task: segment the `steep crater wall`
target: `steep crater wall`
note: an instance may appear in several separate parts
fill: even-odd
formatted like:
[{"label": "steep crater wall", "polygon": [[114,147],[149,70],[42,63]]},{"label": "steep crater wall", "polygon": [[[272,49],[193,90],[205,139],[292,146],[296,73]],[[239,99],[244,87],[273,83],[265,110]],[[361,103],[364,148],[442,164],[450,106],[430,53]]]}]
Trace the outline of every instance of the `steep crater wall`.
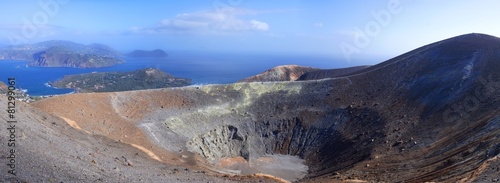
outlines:
[{"label": "steep crater wall", "polygon": [[378,112],[368,108],[355,108],[341,103],[337,106],[322,102],[319,97],[329,96],[332,90],[341,91],[349,82],[344,79],[305,83],[299,82],[257,83],[248,83],[214,86],[199,88],[186,88],[196,101],[207,101],[203,103],[186,108],[182,108],[171,111],[160,110],[153,112],[150,118],[145,119],[141,123],[156,142],[165,148],[173,151],[186,150],[197,153],[214,164],[226,158],[243,157],[246,161],[251,162],[269,155],[286,155],[295,156],[305,160],[304,164],[309,167],[308,176],[318,176],[349,167],[370,157],[375,143],[381,143],[384,139],[386,121]]},{"label": "steep crater wall", "polygon": [[[247,161],[271,154],[276,154],[297,156],[306,160],[305,162],[311,172],[310,176],[319,175],[351,166],[369,157],[375,140],[379,141],[384,138],[383,128],[386,122],[376,113],[367,109],[342,109],[333,111],[323,119],[311,124],[309,124],[299,117],[284,119],[273,121],[268,120],[255,122],[251,125],[244,125],[240,128],[229,125],[224,125],[202,134],[196,136],[188,142],[188,147],[191,151],[199,153],[209,160],[213,161],[217,161],[223,158],[240,156],[246,159]],[[361,129],[372,129],[369,131],[361,131]]]},{"label": "steep crater wall", "polygon": [[[308,173],[303,182],[339,182],[352,179],[380,182],[465,182],[472,181],[477,175],[490,170],[490,162],[498,160],[500,102],[499,89],[500,85],[498,43],[497,37],[491,46],[483,47],[491,39],[479,39],[473,42],[459,38],[449,44],[445,41],[425,46],[385,62],[354,73],[350,76],[319,80],[290,82],[259,82],[224,85],[197,86],[169,89],[102,94],[68,95],[42,101],[37,104],[54,114],[73,120],[84,129],[116,139],[150,148],[165,162],[177,161],[213,170],[221,166],[234,170],[242,170],[243,164],[256,165],[250,170],[265,173],[277,170],[272,174],[282,178],[279,169],[287,175],[297,173],[286,168],[306,164]],[[162,151],[175,152],[175,156],[161,156]],[[471,35],[467,38],[481,38],[481,35]],[[303,177],[292,177],[286,180],[295,180]],[[214,167],[205,166],[211,161]],[[137,126],[144,131],[136,131]],[[491,175],[497,178],[498,173]],[[192,157],[193,153],[200,155]]]}]

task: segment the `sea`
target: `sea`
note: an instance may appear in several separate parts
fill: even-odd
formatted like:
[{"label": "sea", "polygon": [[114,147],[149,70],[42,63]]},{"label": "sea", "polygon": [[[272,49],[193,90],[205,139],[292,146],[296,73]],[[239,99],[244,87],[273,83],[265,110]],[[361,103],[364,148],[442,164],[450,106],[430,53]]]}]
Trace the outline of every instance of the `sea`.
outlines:
[{"label": "sea", "polygon": [[57,80],[66,75],[97,72],[130,71],[146,68],[156,68],[178,77],[188,78],[192,79],[193,85],[218,84],[224,84],[233,83],[250,76],[258,74],[276,66],[293,64],[326,69],[353,66],[353,64],[342,60],[327,56],[310,55],[270,54],[228,53],[199,52],[185,51],[179,51],[175,52],[169,52],[169,56],[164,58],[124,58],[125,63],[108,67],[83,69],[75,68],[51,67],[36,67],[28,66],[28,62],[24,61],[4,60],[0,60],[0,80],[6,83],[8,78],[12,77],[16,78],[16,87],[25,90],[30,96],[40,96],[66,94],[74,91],[70,89],[59,89],[48,86],[48,82]]}]

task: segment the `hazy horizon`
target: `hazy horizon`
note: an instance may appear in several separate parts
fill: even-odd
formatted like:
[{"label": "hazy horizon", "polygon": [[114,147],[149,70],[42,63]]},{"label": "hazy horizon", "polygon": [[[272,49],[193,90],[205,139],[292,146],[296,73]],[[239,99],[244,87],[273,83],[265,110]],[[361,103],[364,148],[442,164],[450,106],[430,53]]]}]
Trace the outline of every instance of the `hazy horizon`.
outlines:
[{"label": "hazy horizon", "polygon": [[3,7],[0,18],[0,45],[32,43],[50,40],[66,40],[84,44],[99,43],[108,45],[120,51],[129,51],[137,49],[151,50],[155,49],[218,52],[324,55],[349,61],[371,58],[387,59],[430,43],[467,33],[483,33],[500,37],[500,25],[493,22],[500,14],[496,9],[500,2],[491,0],[479,3],[470,1],[432,1],[390,0],[373,2],[357,1],[342,2],[324,1],[320,3],[309,3],[305,1],[278,1],[212,0],[193,3],[183,1],[169,2],[73,0],[33,0],[20,2],[0,0]]}]

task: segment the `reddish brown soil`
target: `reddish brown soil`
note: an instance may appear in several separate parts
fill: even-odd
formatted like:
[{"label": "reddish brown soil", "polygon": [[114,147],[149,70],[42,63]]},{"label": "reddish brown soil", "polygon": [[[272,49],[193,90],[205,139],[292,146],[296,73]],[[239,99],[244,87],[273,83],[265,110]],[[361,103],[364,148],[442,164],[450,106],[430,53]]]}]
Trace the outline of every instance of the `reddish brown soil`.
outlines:
[{"label": "reddish brown soil", "polygon": [[282,65],[284,66],[279,66],[275,67],[257,75],[247,78],[244,79],[238,82],[258,82],[279,81],[294,81],[298,79],[302,75],[309,72],[320,70],[315,68],[314,68],[295,65]]},{"label": "reddish brown soil", "polygon": [[46,100],[42,104],[34,102],[33,106],[40,107],[47,112],[65,119],[69,123],[79,127],[84,131],[94,134],[102,135],[114,140],[131,145],[158,158],[163,162],[167,162],[174,165],[186,165],[193,162],[193,160],[187,160],[178,152],[171,152],[159,147],[150,141],[146,134],[136,126],[137,121],[145,117],[154,108],[162,108],[167,109],[187,105],[182,97],[174,93],[147,91],[128,93],[134,96],[133,98],[128,98],[128,102],[116,100],[115,102],[124,102],[113,105],[112,100],[119,98],[124,94],[116,93],[98,93],[90,95],[86,94],[80,94],[68,95]]},{"label": "reddish brown soil", "polygon": [[[110,139],[138,152],[143,156],[161,165],[189,167],[217,171],[210,163],[210,159],[215,160],[240,156],[249,159],[263,157],[267,154],[277,154],[301,157],[308,167],[308,173],[302,182],[358,182],[363,180],[371,182],[494,182],[500,173],[498,158],[500,151],[500,61],[500,39],[482,34],[470,34],[431,44],[377,65],[337,78],[311,81],[250,83],[113,93],[99,93],[68,95],[51,98],[33,104],[36,108],[53,115],[63,117],[75,127],[79,126],[84,131],[71,130],[82,135],[77,139],[89,137],[86,131],[97,136]],[[168,151],[173,147],[180,148],[185,147],[194,153]],[[146,131],[137,126],[148,124],[155,131]],[[156,156],[162,160],[163,164],[150,158]],[[135,149],[128,143],[140,146]],[[259,177],[250,175],[245,177],[254,178]]]}]

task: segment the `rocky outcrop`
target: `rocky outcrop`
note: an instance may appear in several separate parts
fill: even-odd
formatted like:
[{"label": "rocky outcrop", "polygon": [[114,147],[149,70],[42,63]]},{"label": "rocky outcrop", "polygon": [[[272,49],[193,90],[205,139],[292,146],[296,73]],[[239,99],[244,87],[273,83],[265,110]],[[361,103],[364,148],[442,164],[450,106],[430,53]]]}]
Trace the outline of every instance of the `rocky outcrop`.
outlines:
[{"label": "rocky outcrop", "polygon": [[47,55],[46,51],[42,51],[42,52],[35,53],[33,56],[34,63],[31,64],[33,65],[40,66],[45,67],[43,66],[48,66],[47,59]]},{"label": "rocky outcrop", "polygon": [[[238,128],[230,125],[225,126],[220,126],[219,128],[211,130],[204,134],[201,134],[194,138],[190,140],[187,144],[187,146],[191,151],[196,152],[202,155],[206,158],[211,161],[215,161],[227,157],[236,157],[240,156],[248,160],[249,158],[248,145],[251,143],[247,142],[248,139],[248,135],[243,135],[238,132]],[[220,144],[226,144],[221,148]]]},{"label": "rocky outcrop", "polygon": [[260,82],[281,81],[293,81],[297,80],[300,76],[308,72],[319,70],[319,69],[314,68],[295,65],[282,65],[284,66],[279,66],[275,67],[257,75],[244,79],[238,82]]}]

